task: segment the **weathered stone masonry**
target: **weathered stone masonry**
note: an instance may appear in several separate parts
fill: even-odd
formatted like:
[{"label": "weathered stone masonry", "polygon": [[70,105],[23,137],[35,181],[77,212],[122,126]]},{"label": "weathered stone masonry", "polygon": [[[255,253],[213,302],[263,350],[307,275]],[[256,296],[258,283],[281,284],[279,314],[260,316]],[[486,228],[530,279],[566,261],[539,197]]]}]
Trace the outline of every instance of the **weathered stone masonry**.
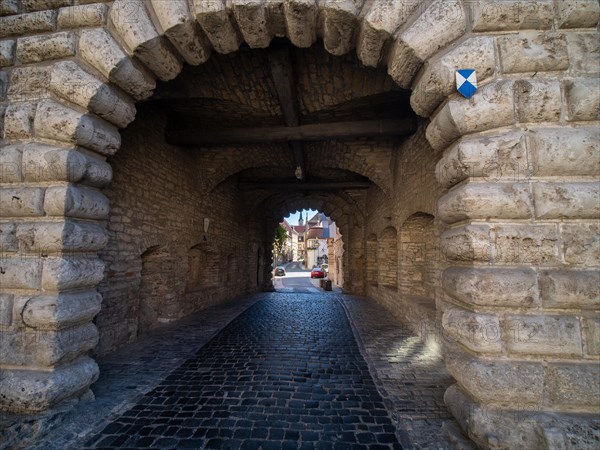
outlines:
[{"label": "weathered stone masonry", "polygon": [[[482,448],[523,448],[594,447],[600,401],[599,236],[600,56],[598,26],[600,8],[596,0],[477,1],[195,0],[117,0],[113,2],[62,0],[6,0],[0,3],[0,114],[1,120],[0,223],[1,236],[0,307],[0,406],[9,411],[40,411],[86,394],[99,373],[89,350],[108,351],[137,335],[139,307],[147,314],[141,326],[177,317],[221,299],[269,285],[267,244],[277,216],[296,206],[322,206],[343,228],[345,289],[377,299],[415,325],[424,316],[442,338],[446,363],[457,383],[446,392],[446,403],[467,435]],[[244,42],[251,48],[266,48],[274,37],[287,37],[296,47],[309,48],[318,38],[333,56],[353,51],[365,66],[384,66],[399,87],[412,90],[411,106],[424,119],[415,135],[396,147],[368,152],[345,144],[336,167],[362,174],[374,183],[365,196],[318,196],[310,200],[255,199],[245,227],[249,248],[238,248],[241,238],[227,238],[238,225],[231,217],[242,199],[226,179],[251,165],[193,176],[195,157],[158,143],[148,153],[135,130],[119,133],[137,117],[135,104],[151,96],[158,80],[173,80],[185,65],[203,64],[212,53],[235,53]],[[150,258],[174,257],[187,262],[212,255],[239,263],[239,283],[187,293],[183,275],[172,269],[175,298],[138,303],[140,282],[156,283]],[[481,88],[470,101],[458,96],[454,88],[455,69],[476,68]],[[135,126],[150,140],[160,125],[160,113],[147,110]],[[381,242],[396,242],[396,276],[380,266]],[[157,211],[173,191],[191,193],[174,200],[178,211]],[[165,217],[177,227],[179,239],[174,243],[163,228]],[[426,287],[414,293],[409,281],[422,280]],[[207,241],[203,240],[205,216],[211,218]],[[150,179],[137,178],[141,169],[156,175]],[[273,205],[273,218],[260,208]],[[134,211],[127,202],[141,202]],[[147,166],[136,166],[137,155]],[[178,171],[176,183],[168,171]],[[320,152],[318,144],[306,152]]]}]

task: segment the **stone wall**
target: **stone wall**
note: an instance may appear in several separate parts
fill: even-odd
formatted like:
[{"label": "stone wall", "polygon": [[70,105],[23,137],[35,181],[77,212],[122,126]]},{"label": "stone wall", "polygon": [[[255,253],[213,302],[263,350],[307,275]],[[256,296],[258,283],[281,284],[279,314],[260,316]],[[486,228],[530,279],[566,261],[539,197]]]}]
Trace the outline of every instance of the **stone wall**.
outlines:
[{"label": "stone wall", "polygon": [[[203,186],[202,171],[197,152],[168,145],[164,141],[165,114],[155,106],[140,105],[136,121],[123,131],[121,150],[108,161],[114,169],[113,182],[104,192],[111,204],[111,214],[108,220],[108,244],[99,255],[105,264],[104,278],[98,287],[103,299],[102,308],[95,320],[101,337],[95,352],[103,354],[134,340],[142,333],[162,323],[168,323],[218,302],[256,289],[248,263],[251,242],[259,237],[248,224],[251,218],[239,213],[243,208],[235,186],[226,183],[207,193]],[[204,219],[209,219],[208,230],[204,232]],[[147,264],[143,265],[143,255],[147,256]]]},{"label": "stone wall", "polygon": [[[364,292],[404,315],[399,290],[365,283],[366,239],[391,227],[401,236],[405,221],[415,213],[433,215],[441,255],[435,294],[447,365],[458,383],[447,391],[446,402],[467,435],[482,448],[594,448],[600,400],[598,354],[599,216],[599,89],[598,0],[503,0],[403,2],[319,2],[312,0],[159,1],[119,0],[108,4],[66,0],[7,0],[0,4],[0,114],[2,125],[0,199],[2,246],[0,314],[2,333],[0,403],[4,409],[31,411],[48,409],[66,399],[84,396],[99,370],[88,354],[98,340],[98,330],[91,322],[102,304],[95,287],[104,279],[104,263],[97,255],[109,241],[104,226],[112,211],[102,189],[111,182],[112,172],[106,161],[122,146],[119,131],[135,119],[135,103],[149,97],[158,80],[172,80],[186,63],[202,64],[212,51],[225,54],[236,51],[244,41],[252,48],[265,48],[274,37],[287,37],[295,46],[307,48],[319,38],[332,56],[354,51],[366,66],[384,65],[398,86],[412,89],[411,105],[416,113],[430,120],[404,145],[370,163],[370,149],[339,145],[338,165],[370,178],[377,187],[369,189],[367,214],[356,213],[363,199],[319,197],[314,204],[336,206],[344,228],[345,268],[352,292]],[[255,287],[264,285],[268,267],[264,244],[270,239],[263,227],[250,249],[250,270],[258,269]],[[467,101],[455,92],[454,70],[476,68],[481,88]],[[134,334],[135,324],[128,324],[116,342]],[[135,267],[126,265],[139,278],[143,265],[140,260]],[[193,240],[179,253],[185,261]],[[233,202],[226,186],[220,198]],[[147,243],[149,247],[136,249],[139,256],[157,243]],[[231,172],[214,178],[225,181]],[[297,196],[287,206],[302,202]]]}]

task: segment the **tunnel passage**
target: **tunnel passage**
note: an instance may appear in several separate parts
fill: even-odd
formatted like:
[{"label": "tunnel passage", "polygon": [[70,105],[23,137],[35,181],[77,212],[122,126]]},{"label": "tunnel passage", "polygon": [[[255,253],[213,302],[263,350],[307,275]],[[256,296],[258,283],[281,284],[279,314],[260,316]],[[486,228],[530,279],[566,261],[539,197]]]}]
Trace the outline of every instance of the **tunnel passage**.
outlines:
[{"label": "tunnel passage", "polygon": [[[278,40],[265,50],[243,48],[231,55],[216,55],[200,67],[187,66],[175,80],[160,84],[151,99],[138,105],[137,120],[124,131],[121,151],[109,160],[114,168],[113,184],[105,191],[114,207],[109,222],[110,242],[101,255],[108,268],[100,288],[104,306],[95,321],[100,331],[99,355],[109,352],[146,331],[236,295],[272,288],[272,231],[285,213],[306,206],[326,212],[338,225],[346,243],[336,277],[347,271],[345,291],[364,294],[364,276],[361,264],[368,197],[374,192],[387,200],[392,184],[391,157],[408,135],[416,130],[416,118],[408,103],[408,92],[399,88],[383,70],[362,67],[355,56],[333,57],[318,43],[307,49],[294,48],[288,41]],[[149,268],[161,264],[164,274],[150,300],[147,291]],[[155,262],[150,251],[159,245],[164,263]]]}]

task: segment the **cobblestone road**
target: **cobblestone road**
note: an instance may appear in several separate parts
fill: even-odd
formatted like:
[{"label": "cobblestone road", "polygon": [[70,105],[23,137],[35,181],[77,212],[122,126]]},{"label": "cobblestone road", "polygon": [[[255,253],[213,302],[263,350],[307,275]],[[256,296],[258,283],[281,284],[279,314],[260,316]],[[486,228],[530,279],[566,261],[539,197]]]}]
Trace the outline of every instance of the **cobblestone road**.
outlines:
[{"label": "cobblestone road", "polygon": [[206,345],[174,371],[130,409],[104,428],[100,434],[87,441],[86,448],[166,448],[329,449],[400,449],[394,427],[357,345],[343,308],[333,295],[270,294],[241,314]]}]

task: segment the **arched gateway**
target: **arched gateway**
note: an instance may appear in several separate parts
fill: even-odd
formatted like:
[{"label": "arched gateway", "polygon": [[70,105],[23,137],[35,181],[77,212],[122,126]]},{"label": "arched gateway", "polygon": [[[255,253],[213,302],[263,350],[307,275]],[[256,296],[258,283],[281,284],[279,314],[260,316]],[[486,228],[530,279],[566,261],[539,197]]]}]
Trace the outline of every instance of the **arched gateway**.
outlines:
[{"label": "arched gateway", "polygon": [[[0,214],[1,258],[0,293],[0,406],[7,411],[44,411],[68,399],[85,396],[99,369],[87,354],[99,341],[105,352],[136,335],[137,317],[121,323],[116,318],[137,313],[135,305],[125,307],[130,277],[139,281],[142,254],[153,245],[163,245],[154,229],[141,227],[127,239],[121,237],[135,205],[109,204],[112,165],[119,166],[122,129],[136,118],[135,104],[150,97],[158,82],[176,78],[186,63],[193,66],[206,62],[212,53],[229,54],[241,48],[268,48],[274,38],[287,38],[295,47],[308,48],[320,38],[328,53],[339,56],[354,51],[364,66],[383,66],[401,89],[412,89],[411,108],[423,118],[410,137],[393,153],[352,143],[316,146],[305,151],[329,155],[328,167],[355,183],[370,182],[364,198],[341,190],[312,200],[338,211],[344,238],[344,263],[351,292],[370,295],[402,315],[405,307],[418,317],[419,305],[410,305],[397,286],[406,282],[372,283],[364,279],[365,260],[371,262],[369,236],[385,237],[388,228],[405,237],[404,222],[418,211],[432,216],[441,232],[439,271],[431,277],[436,297],[431,332],[443,336],[445,361],[457,383],[446,391],[446,404],[470,438],[484,448],[562,448],[568,439],[591,447],[600,403],[599,236],[599,38],[597,29],[600,10],[597,0],[430,0],[117,0],[111,3],[88,0],[7,0],[0,3],[0,112],[2,118]],[[256,288],[256,268],[270,269],[256,260],[277,217],[267,217],[263,229],[245,228],[247,249],[234,239],[236,203],[228,176],[275,165],[258,150],[241,150],[235,164],[218,160],[218,151],[197,157],[181,156],[180,166],[190,168],[175,181],[157,169],[148,188],[140,177],[150,168],[124,160],[118,185],[139,185],[137,195],[147,215],[166,218],[186,243],[172,253],[184,262],[191,247],[218,249],[200,254],[205,258],[225,258],[247,271],[238,285],[195,291],[180,282],[180,294],[190,311]],[[250,201],[258,212],[267,207],[281,215],[304,203],[301,197],[264,193]],[[455,70],[476,69],[480,88],[469,101],[456,93]],[[173,189],[189,194],[177,215],[160,212],[160,194]],[[162,299],[159,320],[172,320],[182,313],[177,299]],[[120,267],[119,251],[132,255],[129,268]],[[194,172],[193,163],[202,165],[204,172]],[[115,279],[125,288],[118,295]],[[196,191],[204,195],[194,205]]]}]

